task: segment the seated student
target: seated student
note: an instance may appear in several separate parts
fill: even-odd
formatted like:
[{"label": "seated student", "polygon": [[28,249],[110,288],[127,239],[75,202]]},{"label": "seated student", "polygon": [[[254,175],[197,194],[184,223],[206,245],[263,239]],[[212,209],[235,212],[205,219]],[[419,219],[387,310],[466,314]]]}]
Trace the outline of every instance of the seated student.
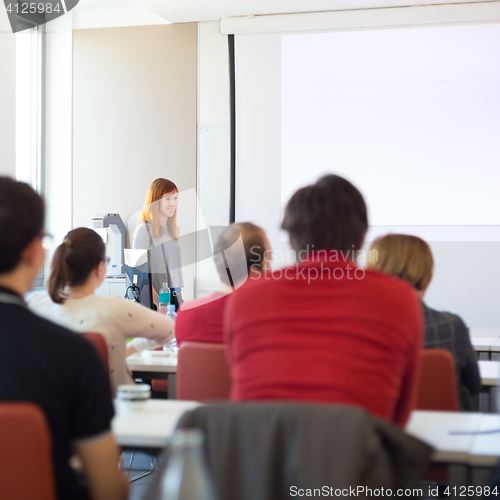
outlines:
[{"label": "seated student", "polygon": [[[166,317],[137,303],[118,297],[102,297],[94,295],[95,291],[102,283],[106,274],[105,248],[102,238],[93,230],[81,227],[69,232],[62,243],[55,251],[51,265],[51,272],[48,283],[49,296],[37,293],[28,299],[28,305],[34,312],[67,328],[80,333],[99,333],[105,338],[108,349],[111,384],[114,395],[119,384],[134,383],[127,369],[125,358],[132,353],[146,349],[154,349],[167,343],[174,337],[174,324],[171,318]],[[127,338],[136,337],[126,346]]]},{"label": "seated student", "polygon": [[[223,319],[224,307],[233,285],[248,277],[253,280],[270,267],[271,254],[270,245],[265,233],[260,227],[248,222],[232,224],[225,229],[218,239],[214,247],[215,262],[221,281],[220,290],[206,297],[189,302],[183,304],[176,320],[176,336],[179,347],[185,341],[223,343]],[[237,241],[241,235],[242,245],[238,245]],[[221,256],[224,252],[225,261]],[[229,280],[229,274],[233,283]]]},{"label": "seated student", "polygon": [[297,256],[297,264],[250,281],[230,296],[226,309],[225,323],[231,370],[233,400],[282,400],[338,403],[362,407],[377,416],[404,426],[414,406],[419,354],[423,331],[420,305],[409,285],[384,274],[358,268],[355,262],[356,253],[361,246],[367,229],[367,212],[363,197],[353,185],[341,177],[330,175],[311,185],[298,190],[287,204],[282,226],[289,234],[290,243]]},{"label": "seated student", "polygon": [[[422,300],[425,324],[425,333],[424,348],[441,348],[449,350],[455,359],[460,409],[469,411],[473,410],[472,397],[480,392],[481,384],[476,355],[471,345],[468,329],[461,318],[457,315],[446,312],[441,312],[431,309]],[[419,299],[423,299],[432,277],[433,269],[433,258],[430,248],[426,242],[416,236],[397,234],[389,234],[374,241],[370,248],[369,255],[368,267],[385,272],[404,280],[413,286]]]},{"label": "seated student", "polygon": [[[119,453],[110,429],[113,410],[108,378],[99,355],[90,343],[65,329],[37,316],[27,309],[22,297],[29,291],[44,262],[45,254],[42,242],[44,235],[44,204],[39,195],[29,186],[6,177],[0,177],[0,316],[2,320],[0,326],[1,347],[0,352],[0,402],[27,401],[37,404],[45,413],[51,433],[57,498],[67,500],[123,500],[127,497],[128,482],[118,469]],[[81,459],[90,495],[75,471],[69,467],[69,459],[75,451]]]}]

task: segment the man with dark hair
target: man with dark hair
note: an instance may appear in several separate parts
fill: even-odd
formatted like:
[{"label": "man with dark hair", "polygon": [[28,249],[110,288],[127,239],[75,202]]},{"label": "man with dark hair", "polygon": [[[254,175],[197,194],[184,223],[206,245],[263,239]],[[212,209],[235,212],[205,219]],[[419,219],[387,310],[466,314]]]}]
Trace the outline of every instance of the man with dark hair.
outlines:
[{"label": "man with dark hair", "polygon": [[[108,376],[96,350],[88,341],[31,313],[26,307],[22,296],[32,288],[33,282],[44,263],[45,253],[42,243],[44,236],[44,204],[39,195],[29,186],[6,177],[0,177],[0,338],[2,346],[0,350],[0,401],[29,401],[39,406],[45,414],[51,434],[57,498],[68,500],[125,500],[128,488],[127,481],[118,468],[119,452],[110,430],[110,423],[113,413]],[[87,485],[83,486],[77,472],[70,467],[70,458],[75,452],[80,457]]]},{"label": "man with dark hair", "polygon": [[[341,177],[334,175],[328,175],[319,179],[315,185],[298,190],[289,202],[283,221],[282,228],[288,232],[291,246],[295,251],[306,250],[312,250],[311,245],[314,244],[316,249],[333,249],[345,253],[360,250],[368,227],[367,208],[362,195],[350,182]],[[307,204],[307,211],[303,206]]]},{"label": "man with dark hair", "polygon": [[288,202],[282,226],[289,234],[290,243],[297,256],[296,265],[274,271],[263,279],[252,281],[228,298],[225,327],[230,356],[233,400],[252,400],[265,399],[339,403],[363,407],[376,416],[404,425],[413,409],[423,326],[418,299],[408,285],[382,273],[364,270],[355,264],[368,226],[366,206],[361,194],[348,180],[330,174],[315,184],[299,189]]},{"label": "man with dark hair", "polygon": [[176,336],[179,346],[185,341],[191,341],[219,343],[223,342],[223,320],[224,308],[227,298],[232,291],[244,284],[247,279],[253,279],[258,277],[269,268],[271,257],[270,245],[264,231],[259,227],[251,223],[246,222],[231,225],[223,231],[214,246],[214,258],[221,281],[220,290],[206,297],[183,304],[176,320]]}]

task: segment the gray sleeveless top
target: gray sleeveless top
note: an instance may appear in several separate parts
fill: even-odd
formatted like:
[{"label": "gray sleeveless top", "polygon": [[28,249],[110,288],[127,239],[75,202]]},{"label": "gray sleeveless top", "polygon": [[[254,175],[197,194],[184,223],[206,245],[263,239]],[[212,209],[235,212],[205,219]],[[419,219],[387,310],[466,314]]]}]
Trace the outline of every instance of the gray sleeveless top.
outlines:
[{"label": "gray sleeveless top", "polygon": [[153,282],[153,286],[158,293],[163,283],[166,282],[170,288],[179,288],[184,286],[181,265],[181,258],[179,242],[171,237],[168,232],[167,226],[161,226],[158,238],[152,236],[150,224],[143,222],[138,227],[134,235],[132,248],[150,250],[150,262]]}]

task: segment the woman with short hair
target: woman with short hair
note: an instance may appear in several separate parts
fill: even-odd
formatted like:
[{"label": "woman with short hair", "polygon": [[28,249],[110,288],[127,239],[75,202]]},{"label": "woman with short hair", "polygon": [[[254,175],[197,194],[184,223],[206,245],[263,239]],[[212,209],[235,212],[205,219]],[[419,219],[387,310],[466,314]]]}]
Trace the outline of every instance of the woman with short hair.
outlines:
[{"label": "woman with short hair", "polygon": [[375,240],[370,247],[368,254],[368,268],[382,271],[404,280],[412,285],[421,301],[425,320],[425,331],[424,348],[440,348],[449,350],[455,359],[460,410],[473,411],[472,397],[479,393],[481,386],[476,354],[471,345],[468,328],[458,315],[447,312],[441,312],[430,308],[422,301],[432,278],[434,264],[431,249],[425,241],[415,236],[400,234],[389,234]]}]

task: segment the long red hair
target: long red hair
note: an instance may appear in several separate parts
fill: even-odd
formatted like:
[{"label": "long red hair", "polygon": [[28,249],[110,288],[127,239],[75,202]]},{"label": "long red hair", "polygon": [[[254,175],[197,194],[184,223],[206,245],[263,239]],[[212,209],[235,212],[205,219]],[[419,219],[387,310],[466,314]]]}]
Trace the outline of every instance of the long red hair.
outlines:
[{"label": "long red hair", "polygon": [[[144,222],[151,224],[152,237],[159,237],[160,222],[159,211],[159,201],[164,194],[175,193],[179,193],[177,186],[170,180],[162,178],[158,178],[151,183],[148,189],[145,200],[144,205],[139,218],[139,223]],[[178,240],[177,215],[177,211],[176,209],[173,216],[168,218],[167,225],[168,232],[173,239]]]}]

